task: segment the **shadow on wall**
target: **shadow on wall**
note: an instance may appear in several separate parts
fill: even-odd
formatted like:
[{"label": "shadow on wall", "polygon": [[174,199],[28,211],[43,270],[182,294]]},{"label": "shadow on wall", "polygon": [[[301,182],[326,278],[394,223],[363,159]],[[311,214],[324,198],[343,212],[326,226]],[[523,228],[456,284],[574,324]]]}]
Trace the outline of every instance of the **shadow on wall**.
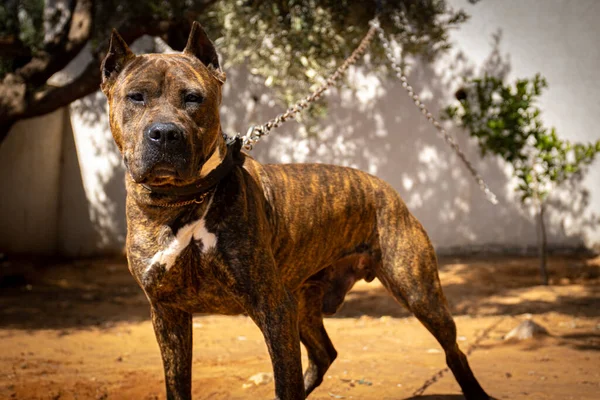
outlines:
[{"label": "shadow on wall", "polygon": [[[367,67],[350,71],[349,84],[358,89],[356,93],[344,88],[328,94],[329,111],[318,137],[310,137],[302,132],[297,123],[291,122],[276,130],[251,152],[251,156],[264,163],[299,162],[318,162],[352,166],[379,176],[393,185],[428,232],[439,252],[458,252],[504,250],[523,251],[536,245],[535,225],[527,210],[522,208],[510,185],[510,173],[499,159],[487,158],[482,161],[476,144],[461,129],[453,128],[448,130],[457,140],[462,150],[498,196],[500,203],[495,207],[488,202],[460,160],[420,113],[394,76],[383,82],[369,75]],[[510,60],[501,53],[501,31],[493,36],[491,53],[482,67],[477,69],[463,53],[457,53],[443,61],[431,64],[415,60],[409,76],[409,81],[435,116],[453,100],[452,95],[462,82],[461,77],[484,73],[505,76],[510,70]],[[280,111],[254,103],[253,98],[264,99],[261,85],[254,83],[245,71],[228,72],[222,116],[226,133],[234,134],[236,128],[243,133],[252,123],[264,123]],[[549,244],[555,248],[578,248],[583,246],[582,229],[567,232],[563,223],[567,219],[579,228],[595,222],[584,219],[583,213],[587,205],[587,193],[575,180],[567,191],[578,195],[577,204],[556,202],[548,219]]]}]

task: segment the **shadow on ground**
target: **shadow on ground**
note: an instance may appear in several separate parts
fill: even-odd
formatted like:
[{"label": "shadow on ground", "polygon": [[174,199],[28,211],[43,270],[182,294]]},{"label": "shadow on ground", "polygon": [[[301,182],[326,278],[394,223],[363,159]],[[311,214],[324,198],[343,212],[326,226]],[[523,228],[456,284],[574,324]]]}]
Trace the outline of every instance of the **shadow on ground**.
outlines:
[{"label": "shadow on ground", "polygon": [[[547,287],[539,285],[539,276],[537,258],[517,257],[497,257],[460,259],[452,258],[440,259],[440,276],[445,294],[450,304],[453,315],[473,315],[482,316],[503,315],[542,314],[551,311],[585,317],[593,317],[600,316],[600,291],[599,280],[600,268],[597,262],[581,257],[554,257],[550,260],[548,268],[552,285]],[[396,303],[382,286],[368,288],[358,285],[357,289],[349,293],[343,306],[335,316],[341,318],[367,316],[376,317],[389,316],[397,318],[411,316],[410,312]]]},{"label": "shadow on ground", "polygon": [[[107,260],[82,260],[67,262],[47,262],[43,264],[17,260],[5,261],[0,265],[0,328],[35,329],[57,329],[109,327],[121,321],[143,321],[149,319],[149,309],[146,297],[130,275],[125,259],[119,258]],[[478,316],[536,314],[554,312],[584,317],[600,317],[600,259],[589,260],[581,257],[550,257],[549,272],[553,286],[539,286],[536,258],[496,257],[461,259],[449,258],[440,260],[440,276],[454,315],[474,315]],[[335,318],[379,317],[386,316],[401,318],[410,316],[409,312],[394,301],[380,284],[366,284],[361,282],[348,295],[345,303]],[[599,349],[600,337],[592,338],[570,338],[584,346]]]},{"label": "shadow on ground", "polygon": [[600,351],[600,333],[581,332],[581,333],[568,334],[561,336],[562,341],[559,343],[562,345],[573,347],[579,350],[588,351]]},{"label": "shadow on ground", "polygon": [[34,329],[54,329],[108,327],[120,321],[141,321],[149,319],[150,315],[147,299],[130,274],[125,260],[121,258],[107,260],[82,260],[64,263],[51,263],[41,264],[36,262],[16,260],[4,263],[0,269],[0,327],[5,328]]}]

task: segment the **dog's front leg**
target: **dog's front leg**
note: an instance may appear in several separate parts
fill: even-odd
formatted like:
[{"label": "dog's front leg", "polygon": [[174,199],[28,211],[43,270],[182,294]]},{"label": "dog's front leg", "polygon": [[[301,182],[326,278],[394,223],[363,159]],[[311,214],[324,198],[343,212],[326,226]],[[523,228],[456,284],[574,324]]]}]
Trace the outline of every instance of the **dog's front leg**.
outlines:
[{"label": "dog's front leg", "polygon": [[258,291],[262,298],[258,300],[258,306],[248,310],[250,315],[261,330],[264,336],[271,358],[274,375],[276,399],[281,400],[295,400],[306,399],[302,373],[301,357],[298,324],[298,316],[297,303],[284,287],[279,288],[271,286],[270,288],[264,287],[265,291]]},{"label": "dog's front leg", "polygon": [[191,400],[191,394],[192,342],[192,315],[184,311],[175,308],[158,305],[153,305],[151,309],[152,320],[155,332],[156,338],[160,348],[164,366],[167,400]]}]

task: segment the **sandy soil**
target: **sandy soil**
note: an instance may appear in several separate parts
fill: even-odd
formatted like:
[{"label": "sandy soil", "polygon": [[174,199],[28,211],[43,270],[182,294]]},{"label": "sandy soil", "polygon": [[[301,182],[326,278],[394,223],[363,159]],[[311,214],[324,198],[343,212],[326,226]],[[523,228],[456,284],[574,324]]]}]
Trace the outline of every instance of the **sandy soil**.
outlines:
[{"label": "sandy soil", "polygon": [[[153,335],[146,299],[129,274],[122,260],[102,260],[40,265],[19,261],[4,262],[0,269],[0,399],[164,399],[162,368],[159,351]],[[483,387],[497,399],[599,399],[600,390],[600,258],[554,257],[549,261],[553,286],[538,286],[537,264],[534,258],[441,259],[441,278],[457,321],[460,347],[471,350],[470,362]],[[420,324],[390,298],[376,280],[369,284],[360,282],[349,295],[342,310],[335,317],[326,319],[326,327],[339,353],[323,384],[311,395],[311,399],[461,399],[460,391],[451,374],[444,372],[444,357],[436,342]],[[197,316],[194,321],[193,393],[195,399],[267,399],[273,396],[272,382],[244,389],[249,377],[272,369],[261,334],[247,317]],[[514,343],[503,342],[502,337],[528,315],[548,329],[551,336]],[[441,377],[427,385],[441,371]]]}]

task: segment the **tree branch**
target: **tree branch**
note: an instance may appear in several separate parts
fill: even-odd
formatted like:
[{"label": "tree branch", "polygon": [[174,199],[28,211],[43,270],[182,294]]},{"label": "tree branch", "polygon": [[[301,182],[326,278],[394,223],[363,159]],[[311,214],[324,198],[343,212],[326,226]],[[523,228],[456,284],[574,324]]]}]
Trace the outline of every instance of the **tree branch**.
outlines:
[{"label": "tree branch", "polygon": [[62,42],[62,46],[56,46],[54,41],[51,41],[47,48],[24,66],[16,71],[17,75],[27,82],[28,86],[36,87],[42,84],[55,73],[63,69],[81,50],[87,42],[92,31],[92,27],[94,10],[94,0],[79,0],[76,3],[71,16],[68,33]]},{"label": "tree branch", "polygon": [[32,97],[27,110],[24,114],[22,118],[30,118],[46,114],[68,105],[78,99],[93,93],[98,90],[100,82],[100,69],[98,60],[95,59],[89,63],[78,77],[63,86],[50,88],[36,92]]}]

